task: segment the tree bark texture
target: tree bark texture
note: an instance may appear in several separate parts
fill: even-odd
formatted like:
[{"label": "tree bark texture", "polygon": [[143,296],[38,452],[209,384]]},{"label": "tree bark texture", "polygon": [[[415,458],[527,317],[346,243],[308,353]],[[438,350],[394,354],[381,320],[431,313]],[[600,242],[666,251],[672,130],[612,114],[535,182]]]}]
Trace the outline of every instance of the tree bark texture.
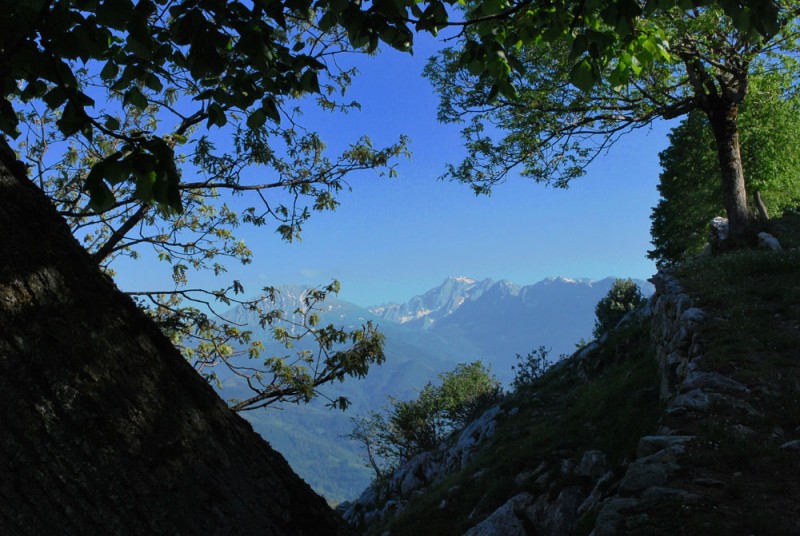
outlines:
[{"label": "tree bark texture", "polygon": [[763,222],[769,220],[769,214],[766,206],[764,203],[759,190],[755,190],[754,195],[754,203],[758,211],[759,217]]},{"label": "tree bark texture", "polygon": [[727,214],[729,226],[729,238],[734,246],[747,240],[753,224],[752,215],[748,207],[745,180],[740,150],[739,135],[737,123],[738,115],[738,105],[728,103],[725,99],[718,99],[705,109],[714,133],[721,173],[721,183],[723,195],[723,201]]},{"label": "tree bark texture", "polygon": [[24,169],[0,138],[0,535],[112,535],[116,534],[223,535],[330,535],[351,533],[329,507],[247,423],[228,408],[143,313],[104,276],[72,236],[43,194],[26,179]]}]

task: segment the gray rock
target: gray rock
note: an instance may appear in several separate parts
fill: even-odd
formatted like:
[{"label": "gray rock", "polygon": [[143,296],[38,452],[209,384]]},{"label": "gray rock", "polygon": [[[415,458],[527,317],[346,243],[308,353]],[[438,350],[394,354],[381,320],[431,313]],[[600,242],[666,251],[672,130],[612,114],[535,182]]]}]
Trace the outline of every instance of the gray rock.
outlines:
[{"label": "gray rock", "polygon": [[591,450],[585,452],[579,463],[573,473],[579,476],[586,476],[594,478],[598,478],[608,471],[608,460],[604,452],[597,450]]},{"label": "gray rock", "polygon": [[644,457],[638,459],[629,465],[620,483],[619,490],[624,493],[631,494],[655,486],[663,486],[674,472],[678,470],[679,466],[676,462],[679,455],[685,451],[683,444],[678,443]]},{"label": "gray rock", "polygon": [[399,488],[402,495],[409,495],[412,491],[417,490],[425,486],[429,480],[426,476],[426,469],[428,469],[431,456],[429,452],[424,452],[409,460],[399,472],[395,474],[393,480],[399,481]]},{"label": "gray rock", "polygon": [[657,501],[673,499],[679,499],[685,501],[692,501],[700,499],[700,495],[686,490],[669,487],[654,486],[647,489],[642,493],[641,498],[647,501]]},{"label": "gray rock", "polygon": [[477,445],[493,435],[496,427],[496,418],[503,412],[500,406],[494,406],[485,412],[477,419],[468,425],[459,435],[455,443],[448,451],[446,458],[459,463],[444,463],[448,467],[454,467],[464,468],[469,462],[476,451]]},{"label": "gray rock", "polygon": [[683,444],[678,443],[647,456],[637,459],[636,462],[645,464],[654,463],[667,463],[676,462],[680,456],[687,450]]},{"label": "gray rock", "polygon": [[576,466],[575,460],[570,458],[560,460],[559,470],[562,475],[567,475],[573,472]]},{"label": "gray rock", "polygon": [[704,477],[700,477],[699,478],[695,478],[692,482],[697,485],[705,487],[716,488],[722,488],[725,484],[724,482],[716,479]]},{"label": "gray rock", "polygon": [[682,445],[693,439],[696,436],[678,435],[655,435],[653,436],[645,436],[640,439],[637,449],[637,457],[642,458],[650,456],[658,452],[676,445]]},{"label": "gray rock", "polygon": [[480,523],[474,526],[467,531],[463,536],[526,536],[525,526],[521,518],[524,514],[525,509],[534,502],[534,496],[526,492],[517,495],[513,497],[496,510],[488,517]]},{"label": "gray rock", "polygon": [[579,360],[583,360],[585,359],[594,353],[594,351],[598,349],[600,345],[597,341],[593,341],[584,347],[576,353],[574,359]]},{"label": "gray rock", "polygon": [[620,512],[627,509],[635,508],[641,504],[641,500],[633,498],[615,498],[604,502],[596,518],[595,527],[589,536],[616,536],[620,525],[624,518]]},{"label": "gray rock", "polygon": [[681,352],[677,351],[672,351],[667,357],[665,363],[671,367],[675,367],[682,363],[686,358]]},{"label": "gray rock", "polygon": [[680,389],[681,393],[699,389],[718,391],[728,391],[740,393],[749,393],[750,389],[743,384],[724,375],[714,372],[704,372],[696,371],[688,374],[681,384]]},{"label": "gray rock", "polygon": [[711,399],[707,393],[700,389],[695,389],[677,396],[669,403],[667,410],[668,414],[672,410],[678,410],[707,411],[709,408],[711,403]]},{"label": "gray rock", "polygon": [[687,350],[690,344],[690,333],[686,326],[680,324],[670,340],[669,345],[672,348],[684,351]]},{"label": "gray rock", "polygon": [[759,232],[758,235],[758,244],[760,248],[769,249],[775,251],[784,251],[780,243],[776,237],[769,233],[765,232]]},{"label": "gray rock", "polygon": [[576,512],[577,517],[579,517],[596,506],[607,492],[611,486],[610,484],[614,478],[614,474],[613,471],[609,471],[599,479],[590,493],[579,506]]},{"label": "gray rock", "polygon": [[753,429],[744,425],[740,424],[736,424],[731,427],[732,433],[738,437],[743,438],[749,437],[754,435],[757,433]]},{"label": "gray rock", "polygon": [[619,487],[620,491],[624,493],[630,494],[641,491],[654,486],[662,486],[667,483],[669,477],[680,468],[676,463],[657,463],[643,464],[635,462],[628,467]]},{"label": "gray rock", "polygon": [[720,242],[725,241],[728,237],[729,228],[728,225],[728,219],[723,217],[714,217],[711,223],[711,228],[712,242]]},{"label": "gray rock", "polygon": [[679,322],[692,326],[699,323],[703,321],[706,317],[705,313],[700,309],[695,307],[691,307],[682,312],[680,316]]},{"label": "gray rock", "polygon": [[800,440],[794,440],[783,443],[779,448],[783,450],[795,452],[800,452]]},{"label": "gray rock", "polygon": [[526,470],[516,476],[514,480],[516,486],[519,487],[521,486],[533,476],[534,472],[533,470]]},{"label": "gray rock", "polygon": [[718,406],[724,406],[736,410],[741,415],[752,417],[762,416],[763,414],[752,406],[749,402],[732,396],[711,392],[713,393],[708,393],[712,403]]},{"label": "gray rock", "polygon": [[395,500],[388,500],[379,514],[381,518],[385,517],[390,514],[401,511],[401,501]]},{"label": "gray rock", "polygon": [[559,536],[573,533],[577,516],[576,512],[584,497],[582,486],[569,486],[560,491],[554,500],[549,501],[547,494],[540,495],[535,502],[526,509],[525,513],[527,518],[537,529],[537,534],[544,536]]}]

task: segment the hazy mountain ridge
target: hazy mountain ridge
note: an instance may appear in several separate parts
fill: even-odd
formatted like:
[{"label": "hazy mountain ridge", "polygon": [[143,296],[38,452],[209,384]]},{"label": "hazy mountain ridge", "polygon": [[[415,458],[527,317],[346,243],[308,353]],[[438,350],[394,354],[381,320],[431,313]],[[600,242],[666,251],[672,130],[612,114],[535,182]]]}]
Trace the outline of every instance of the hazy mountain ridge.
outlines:
[{"label": "hazy mountain ridge", "polygon": [[413,297],[403,304],[391,303],[367,307],[369,312],[386,320],[425,329],[432,327],[435,322],[451,314],[468,301],[473,301],[479,298],[486,289],[491,287],[494,283],[490,278],[479,281],[466,277],[448,277],[442,284],[421,295]]},{"label": "hazy mountain ridge", "polygon": [[[330,411],[321,399],[307,405],[285,406],[279,411],[261,411],[244,414],[255,429],[283,453],[294,469],[318,491],[334,502],[355,497],[370,481],[370,470],[363,466],[358,445],[342,438],[352,428],[350,418],[384,406],[389,395],[405,399],[410,397],[428,381],[435,381],[437,374],[454,368],[456,364],[482,359],[505,384],[511,380],[515,353],[523,354],[541,345],[552,349],[551,357],[572,351],[580,338],[590,338],[594,317],[594,307],[616,278],[607,278],[598,282],[584,279],[549,278],[532,285],[523,286],[507,281],[478,280],[462,277],[451,277],[435,288],[404,303],[364,308],[331,295],[317,307],[322,325],[330,323],[347,328],[359,327],[370,319],[378,325],[386,340],[386,362],[381,366],[374,366],[364,380],[351,379],[328,387],[330,392],[349,397],[353,405],[348,412]],[[261,326],[255,313],[236,306],[226,316],[231,320],[252,330],[256,338],[262,338],[266,345],[265,355],[287,355],[287,350],[274,342]],[[265,310],[281,308],[289,314],[300,306],[308,287],[290,285],[278,289],[275,302],[264,302]],[[240,379],[223,376],[223,398],[243,398],[248,392]],[[312,349],[310,342],[299,341],[293,351]],[[415,316],[410,322],[391,321],[408,315]],[[641,282],[649,295],[648,283]]]},{"label": "hazy mountain ridge", "polygon": [[[484,360],[495,365],[494,370],[504,382],[510,380],[510,368],[516,354],[524,354],[536,347],[543,346],[551,349],[551,357],[571,353],[579,340],[590,338],[594,320],[594,307],[606,294],[617,277],[610,277],[597,281],[586,278],[551,277],[530,285],[520,285],[507,280],[494,281],[487,279],[480,281],[464,277],[449,277],[439,286],[402,304],[385,305],[367,308],[370,312],[384,319],[432,331],[445,337],[467,340],[479,350]],[[635,280],[645,295],[650,296],[654,290],[650,282]]]}]

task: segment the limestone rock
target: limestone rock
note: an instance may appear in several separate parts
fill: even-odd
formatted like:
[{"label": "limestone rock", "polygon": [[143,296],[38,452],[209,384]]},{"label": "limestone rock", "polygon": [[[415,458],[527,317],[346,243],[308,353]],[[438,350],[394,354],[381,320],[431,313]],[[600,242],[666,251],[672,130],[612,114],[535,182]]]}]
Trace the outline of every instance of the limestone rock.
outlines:
[{"label": "limestone rock", "polygon": [[765,232],[759,232],[758,235],[758,244],[760,248],[769,249],[775,251],[784,251],[780,243],[776,237],[769,233]]},{"label": "limestone rock", "polygon": [[526,492],[517,495],[513,497],[496,510],[488,517],[480,523],[469,529],[463,536],[496,536],[500,535],[509,536],[526,536],[525,524],[522,520],[526,508],[534,502],[534,496]]},{"label": "limestone rock", "polygon": [[691,391],[695,389],[699,389],[717,391],[730,391],[740,393],[749,393],[750,389],[743,384],[724,375],[714,372],[707,372],[695,371],[688,374],[681,384],[680,389],[681,392]]},{"label": "limestone rock", "polygon": [[680,410],[705,411],[709,409],[711,403],[711,399],[707,393],[700,389],[693,389],[693,390],[677,396],[671,401],[667,409],[667,413],[676,413]]},{"label": "limestone rock", "polygon": [[609,471],[599,479],[590,493],[579,506],[575,514],[579,517],[596,506],[607,492],[614,477],[613,471]]},{"label": "limestone rock", "polygon": [[588,476],[594,478],[598,478],[608,471],[608,460],[604,452],[597,450],[591,450],[585,452],[577,467],[575,468],[574,473],[579,476]]},{"label": "limestone rock", "polygon": [[634,508],[640,505],[642,501],[634,498],[616,498],[605,501],[598,514],[594,530],[590,534],[590,536],[616,536],[620,525],[625,517],[619,512],[629,509]]},{"label": "limestone rock", "polygon": [[668,448],[678,445],[682,445],[691,440],[696,436],[678,435],[659,435],[657,436],[645,436],[640,439],[637,449],[637,456],[643,458],[651,455]]},{"label": "limestone rock", "polygon": [[780,449],[788,451],[800,452],[800,440],[794,440],[783,443],[780,447]]},{"label": "limestone rock", "polygon": [[668,487],[654,486],[647,489],[642,493],[641,498],[647,501],[652,501],[676,499],[684,501],[692,501],[697,500],[701,497],[697,494],[683,489]]}]

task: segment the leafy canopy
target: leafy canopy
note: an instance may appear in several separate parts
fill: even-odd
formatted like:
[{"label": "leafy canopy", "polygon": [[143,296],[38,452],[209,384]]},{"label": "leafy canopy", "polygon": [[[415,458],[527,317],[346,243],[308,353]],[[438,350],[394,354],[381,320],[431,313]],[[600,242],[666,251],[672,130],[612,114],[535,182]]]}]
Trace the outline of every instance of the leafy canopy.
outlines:
[{"label": "leafy canopy", "polygon": [[[514,73],[523,73],[526,50],[547,42],[564,42],[570,49],[570,81],[586,91],[600,79],[602,71],[616,61],[619,82],[666,53],[663,31],[655,25],[637,23],[640,17],[675,5],[669,0],[641,3],[635,0],[578,1],[556,0],[548,2],[485,0],[470,3],[459,20],[450,19],[455,0],[353,2],[346,0],[225,1],[219,0],[3,0],[0,11],[0,28],[4,37],[0,51],[0,132],[16,138],[19,121],[12,100],[42,99],[50,109],[61,111],[58,128],[67,137],[79,134],[90,141],[98,132],[121,141],[120,149],[98,161],[84,180],[96,210],[112,208],[116,199],[110,187],[126,180],[137,184],[136,197],[181,210],[181,198],[174,149],[192,125],[225,126],[232,114],[241,113],[252,128],[281,120],[278,103],[281,96],[321,92],[320,73],[327,69],[324,49],[346,39],[352,47],[375,51],[380,40],[400,50],[412,50],[414,30],[435,33],[451,24],[471,29],[464,37],[459,63],[475,75],[490,79],[490,95],[515,96]],[[124,108],[143,110],[149,105],[144,90],[161,93],[176,85],[203,105],[178,114],[179,120],[170,133],[122,132],[117,118],[94,112],[95,100],[80,84],[76,72],[89,65],[100,74],[98,83],[122,95]],[[777,6],[769,1],[725,1],[719,2],[740,28],[772,35],[779,27]],[[316,39],[299,40],[297,28],[310,30]]]},{"label": "leafy canopy", "polygon": [[[463,60],[481,28],[470,28],[456,45],[447,48],[429,62],[425,72],[440,95],[439,120],[465,125],[462,131],[467,154],[461,163],[449,166],[445,175],[471,185],[477,193],[490,193],[493,186],[503,182],[512,170],[518,170],[521,175],[562,187],[583,174],[586,166],[624,135],[662,118],[674,118],[705,106],[704,99],[711,95],[728,96],[747,89],[746,78],[749,72],[766,63],[777,69],[786,69],[796,60],[784,53],[795,49],[790,9],[781,10],[781,25],[773,28],[786,33],[769,39],[751,31],[741,30],[741,19],[725,17],[721,11],[709,8],[685,12],[675,8],[653,9],[651,3],[636,23],[630,42],[624,42],[615,28],[600,24],[596,33],[581,27],[559,39],[520,40],[515,54],[514,95],[497,94],[495,79],[484,71],[464,67]],[[591,60],[581,60],[587,42],[584,32],[594,35],[616,34],[616,42],[608,38],[608,48],[589,45]]]},{"label": "leafy canopy", "polygon": [[[671,133],[669,147],[659,155],[663,169],[658,187],[661,197],[651,216],[653,249],[647,255],[660,266],[672,265],[700,253],[708,241],[710,220],[725,213],[721,198],[719,171],[713,137],[707,120],[701,113],[690,113]],[[800,204],[800,158],[795,150],[800,144],[800,98],[793,86],[797,75],[796,69],[782,73],[772,71],[757,73],[752,77],[749,93],[740,109],[739,120],[743,164],[749,190],[759,191],[769,213],[775,215]]]}]

